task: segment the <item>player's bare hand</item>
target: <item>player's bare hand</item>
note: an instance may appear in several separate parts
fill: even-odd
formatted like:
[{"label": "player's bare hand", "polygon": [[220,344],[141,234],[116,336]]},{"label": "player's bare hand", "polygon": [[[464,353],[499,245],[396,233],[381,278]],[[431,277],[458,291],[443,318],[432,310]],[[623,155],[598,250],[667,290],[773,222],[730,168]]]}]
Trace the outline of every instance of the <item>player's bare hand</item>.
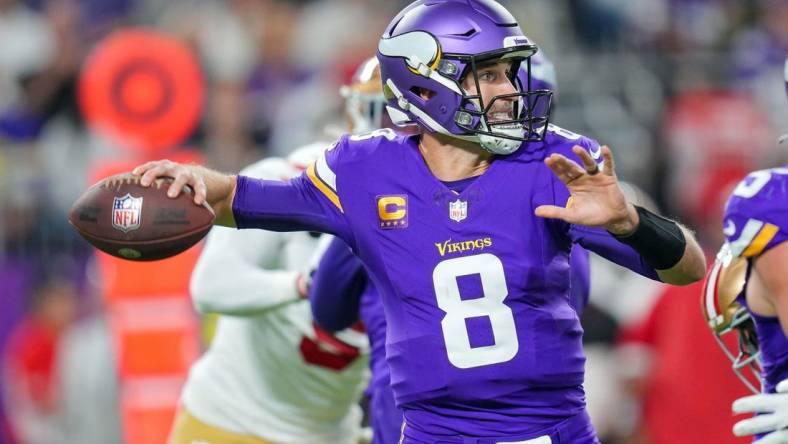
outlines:
[{"label": "player's bare hand", "polygon": [[140,184],[143,186],[150,186],[156,179],[164,177],[172,178],[173,180],[168,189],[167,194],[170,198],[176,198],[184,189],[187,186],[194,190],[194,203],[201,206],[206,200],[207,188],[203,178],[194,167],[166,160],[158,160],[148,162],[133,169],[132,174],[140,177]]},{"label": "player's bare hand", "polygon": [[560,154],[553,154],[545,159],[545,163],[553,172],[569,189],[571,196],[565,207],[550,205],[543,205],[536,208],[535,214],[540,217],[561,219],[569,223],[590,226],[600,226],[615,234],[624,235],[633,232],[639,222],[637,213],[633,205],[627,201],[619,186],[614,167],[614,161],[611,150],[606,146],[600,147],[604,161],[601,168],[584,147],[574,146],[572,151],[580,157],[582,165]]}]

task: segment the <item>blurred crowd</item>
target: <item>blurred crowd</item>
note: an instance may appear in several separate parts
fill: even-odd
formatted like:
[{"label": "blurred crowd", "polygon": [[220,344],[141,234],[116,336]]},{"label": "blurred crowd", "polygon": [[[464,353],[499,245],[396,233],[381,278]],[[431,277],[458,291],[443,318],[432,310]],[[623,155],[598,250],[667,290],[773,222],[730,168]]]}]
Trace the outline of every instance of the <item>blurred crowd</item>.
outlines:
[{"label": "blurred crowd", "polygon": [[[164,31],[188,44],[198,57],[207,86],[200,124],[182,144],[161,150],[162,158],[185,147],[198,150],[210,167],[232,172],[263,156],[286,154],[302,144],[334,135],[343,127],[339,86],[348,81],[359,62],[373,53],[384,26],[407,1],[399,0],[0,0],[0,331],[3,403],[0,407],[0,443],[86,442],[64,439],[66,384],[62,371],[70,353],[68,335],[101,311],[101,294],[91,275],[92,252],[67,224],[67,209],[89,184],[91,169],[105,160],[130,158],[129,150],[90,130],[78,108],[77,89],[81,66],[98,41],[120,28],[143,26]],[[721,243],[721,212],[726,194],[749,170],[786,163],[788,144],[777,146],[777,137],[788,132],[788,103],[785,99],[782,68],[788,49],[788,0],[501,0],[556,66],[559,90],[552,122],[610,145],[616,156],[619,176],[632,184],[632,195],[691,226],[711,255]],[[593,261],[591,306],[584,316],[589,357],[587,386],[592,417],[606,443],[737,442],[728,437],[681,441],[674,436],[681,427],[714,427],[718,418],[729,418],[729,403],[716,404],[742,393],[704,323],[699,310],[699,286],[669,290],[609,265]],[[705,389],[710,386],[708,399],[682,399]],[[99,339],[92,343],[100,352],[111,348]]]}]

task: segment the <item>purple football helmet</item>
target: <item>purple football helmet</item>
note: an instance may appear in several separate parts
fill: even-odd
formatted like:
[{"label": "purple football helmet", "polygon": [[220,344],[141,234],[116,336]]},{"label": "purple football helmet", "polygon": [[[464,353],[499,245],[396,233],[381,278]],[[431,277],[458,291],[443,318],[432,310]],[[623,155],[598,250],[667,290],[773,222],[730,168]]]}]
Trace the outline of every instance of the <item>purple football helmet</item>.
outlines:
[{"label": "purple football helmet", "polygon": [[[387,109],[393,122],[399,125],[417,123],[428,131],[478,143],[485,149],[496,154],[510,154],[519,148],[523,142],[541,140],[546,120],[533,117],[534,106],[522,106],[523,103],[536,103],[535,95],[545,95],[544,91],[531,91],[530,69],[526,70],[524,86],[517,93],[494,96],[486,104],[480,94],[472,95],[463,90],[461,84],[466,75],[472,75],[479,91],[477,67],[486,62],[503,60],[512,62],[510,81],[516,86],[520,83],[516,79],[521,63],[527,67],[538,48],[522,32],[514,17],[502,6],[493,0],[417,0],[401,11],[388,26],[378,45],[377,55],[380,63],[385,95],[388,101]],[[498,100],[515,102],[515,114],[510,120],[489,122],[487,114]],[[422,96],[424,90],[432,92],[427,99]]]}]

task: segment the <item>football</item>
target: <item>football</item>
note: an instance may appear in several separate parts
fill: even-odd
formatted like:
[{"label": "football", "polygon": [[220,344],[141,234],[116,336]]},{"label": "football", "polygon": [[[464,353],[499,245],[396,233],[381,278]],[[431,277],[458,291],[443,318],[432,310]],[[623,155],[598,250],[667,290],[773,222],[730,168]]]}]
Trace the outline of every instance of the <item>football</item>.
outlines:
[{"label": "football", "polygon": [[138,261],[151,261],[173,256],[189,248],[205,236],[211,228],[215,216],[213,210],[206,204],[199,206],[194,203],[192,190],[188,188],[176,198],[170,198],[165,194],[172,179],[160,178],[149,187],[141,186],[137,177],[127,173],[107,178],[89,188],[74,204],[70,212],[69,221],[82,237],[95,247],[111,255],[124,259]]}]

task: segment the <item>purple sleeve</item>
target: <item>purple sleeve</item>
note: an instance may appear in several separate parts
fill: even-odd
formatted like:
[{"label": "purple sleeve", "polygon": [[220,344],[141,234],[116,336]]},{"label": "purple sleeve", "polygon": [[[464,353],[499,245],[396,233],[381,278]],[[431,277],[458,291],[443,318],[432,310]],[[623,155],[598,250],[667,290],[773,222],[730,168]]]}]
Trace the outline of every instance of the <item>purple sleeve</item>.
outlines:
[{"label": "purple sleeve", "polygon": [[344,239],[351,239],[350,231],[343,214],[334,207],[309,180],[306,173],[286,182],[256,179],[238,175],[236,193],[233,202],[233,212],[238,228],[258,228],[276,231],[316,231],[330,233]]},{"label": "purple sleeve", "polygon": [[569,234],[573,242],[579,244],[583,247],[615,263],[631,270],[641,275],[654,280],[660,281],[659,277],[655,269],[648,265],[639,254],[631,247],[620,242],[609,233],[602,228],[588,227],[576,225],[570,225]]},{"label": "purple sleeve", "polygon": [[571,283],[570,292],[570,304],[580,316],[589,300],[590,288],[590,273],[589,252],[578,245],[573,245],[570,255]]},{"label": "purple sleeve", "polygon": [[337,238],[332,241],[322,258],[314,274],[309,296],[314,319],[321,328],[332,332],[341,330],[350,326],[358,320],[360,300],[366,286],[367,280],[361,261],[357,258],[343,241]]}]

